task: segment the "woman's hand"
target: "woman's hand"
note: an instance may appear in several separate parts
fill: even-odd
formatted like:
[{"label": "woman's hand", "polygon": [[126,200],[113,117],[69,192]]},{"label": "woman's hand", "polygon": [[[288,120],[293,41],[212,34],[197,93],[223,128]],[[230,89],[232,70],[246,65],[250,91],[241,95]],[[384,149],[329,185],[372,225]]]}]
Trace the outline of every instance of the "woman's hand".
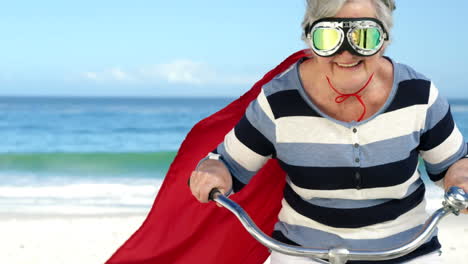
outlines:
[{"label": "woman's hand", "polygon": [[204,161],[198,166],[197,170],[193,171],[190,178],[190,188],[192,193],[196,199],[203,203],[208,202],[208,197],[209,193],[213,188],[217,188],[220,192],[224,194],[229,191],[232,187],[232,179],[229,171],[226,167],[223,162],[216,160],[209,159]]},{"label": "woman's hand", "polygon": [[[446,192],[450,187],[455,186],[462,188],[465,192],[466,193],[468,193],[468,159],[466,158],[461,160],[460,160],[453,164],[449,169],[445,177],[444,182],[444,188]],[[468,214],[468,209],[464,209],[466,210],[461,211],[461,213],[466,214]]]}]

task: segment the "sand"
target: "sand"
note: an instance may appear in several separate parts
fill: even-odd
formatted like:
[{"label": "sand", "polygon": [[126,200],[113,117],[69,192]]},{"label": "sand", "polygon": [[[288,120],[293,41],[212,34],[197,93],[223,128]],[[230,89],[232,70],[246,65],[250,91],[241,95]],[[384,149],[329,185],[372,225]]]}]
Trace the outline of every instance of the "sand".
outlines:
[{"label": "sand", "polygon": [[2,215],[0,219],[0,263],[15,264],[93,264],[104,263],[111,255],[143,222],[145,215],[96,215],[92,216],[54,215],[41,216],[33,215],[16,215],[12,216]]},{"label": "sand", "polygon": [[[15,215],[0,215],[0,263],[15,264],[95,264],[104,263],[111,255],[143,222],[145,215],[139,214],[97,215],[90,216],[68,215],[34,215],[19,214]],[[449,216],[442,221],[440,228],[440,239],[443,245],[443,253],[444,263],[468,263],[468,214],[457,217]]]}]

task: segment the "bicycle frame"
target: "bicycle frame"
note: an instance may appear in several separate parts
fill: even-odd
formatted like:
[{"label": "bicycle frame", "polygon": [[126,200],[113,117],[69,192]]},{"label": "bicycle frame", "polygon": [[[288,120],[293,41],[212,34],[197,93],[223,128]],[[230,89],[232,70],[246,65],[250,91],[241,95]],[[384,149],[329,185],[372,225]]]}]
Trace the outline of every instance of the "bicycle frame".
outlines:
[{"label": "bicycle frame", "polygon": [[[345,248],[335,248],[327,250],[321,250],[302,247],[289,245],[278,241],[268,236],[259,229],[242,207],[230,199],[220,193],[217,189],[213,189],[210,193],[210,200],[214,200],[233,213],[238,218],[245,228],[255,239],[268,248],[274,251],[289,255],[308,257],[312,258],[320,263],[344,264],[349,260],[368,260],[372,261],[385,260],[397,258],[407,254],[416,249],[428,239],[438,224],[443,218],[451,213],[457,215],[468,206],[468,195],[461,188],[455,187],[451,187],[445,194],[445,200],[442,207],[433,213],[425,223],[419,235],[400,247],[384,251],[351,251]],[[328,258],[329,262],[322,260]]]}]

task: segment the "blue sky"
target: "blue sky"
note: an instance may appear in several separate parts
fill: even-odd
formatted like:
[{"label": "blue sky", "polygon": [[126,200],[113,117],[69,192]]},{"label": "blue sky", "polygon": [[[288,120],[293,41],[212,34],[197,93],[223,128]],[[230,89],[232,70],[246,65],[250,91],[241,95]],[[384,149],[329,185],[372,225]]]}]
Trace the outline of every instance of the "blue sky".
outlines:
[{"label": "blue sky", "polygon": [[[2,34],[0,45],[0,95],[159,96],[239,96],[249,89],[252,83],[293,52],[306,47],[300,37],[305,0],[253,0],[222,1],[218,0],[176,1],[144,0],[137,1],[103,0],[59,1],[55,0],[29,1],[6,1],[0,10],[0,27]],[[464,17],[468,8],[468,1],[462,0],[448,1],[398,0],[395,15],[394,39],[387,54],[397,61],[408,64],[432,79],[445,96],[450,98],[461,97],[468,98],[468,54],[465,48],[468,44]]]}]

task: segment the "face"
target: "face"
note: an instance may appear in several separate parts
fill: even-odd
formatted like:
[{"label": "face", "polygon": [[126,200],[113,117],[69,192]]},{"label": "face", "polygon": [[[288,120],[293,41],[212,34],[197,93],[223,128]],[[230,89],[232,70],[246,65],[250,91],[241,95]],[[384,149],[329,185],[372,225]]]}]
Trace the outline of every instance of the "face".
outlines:
[{"label": "face", "polygon": [[[350,54],[347,50],[343,52],[330,57],[324,57],[316,56],[316,61],[319,65],[320,69],[331,79],[334,85],[346,89],[348,86],[351,90],[357,86],[362,86],[368,79],[372,73],[376,72],[381,58],[382,51],[379,52],[372,56],[367,57]],[[373,3],[369,0],[354,0],[346,3],[342,8],[335,16],[338,18],[347,18],[376,17],[375,10]]]}]

